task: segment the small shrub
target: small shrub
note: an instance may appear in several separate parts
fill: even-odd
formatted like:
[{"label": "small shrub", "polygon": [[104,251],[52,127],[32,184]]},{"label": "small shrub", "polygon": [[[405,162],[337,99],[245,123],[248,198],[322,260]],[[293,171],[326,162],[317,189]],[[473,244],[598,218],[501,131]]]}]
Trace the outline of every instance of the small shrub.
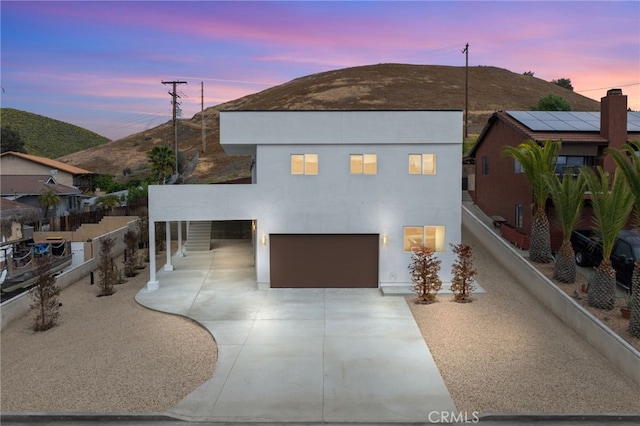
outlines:
[{"label": "small shrub", "polygon": [[453,252],[457,255],[457,259],[452,266],[452,282],[450,288],[454,295],[454,300],[460,302],[471,302],[471,294],[475,288],[474,286],[475,276],[477,272],[473,266],[473,255],[471,247],[463,243],[457,245],[451,244]]},{"label": "small shrub", "polygon": [[49,329],[56,325],[56,321],[59,315],[59,306],[58,297],[60,293],[60,289],[57,285],[55,277],[50,272],[50,261],[43,259],[38,262],[38,266],[36,271],[37,277],[35,285],[28,291],[33,303],[30,308],[36,313],[33,327],[34,331],[44,331]]},{"label": "small shrub", "polygon": [[440,268],[441,261],[435,257],[435,252],[429,248],[425,247],[413,253],[412,257],[412,261],[409,267],[411,277],[413,284],[412,289],[417,295],[416,303],[420,303],[425,304],[434,302],[436,297],[437,292],[441,289],[442,283],[438,275]]},{"label": "small shrub", "polygon": [[[126,280],[121,269],[117,268],[116,269],[116,284],[123,284],[127,281]],[[135,275],[136,274],[132,275],[135,276]],[[129,276],[128,274],[127,276]]]},{"label": "small shrub", "polygon": [[128,277],[132,277],[136,275],[135,268],[138,262],[136,250],[138,243],[139,238],[137,233],[131,230],[128,230],[123,237],[126,249],[125,274]]},{"label": "small shrub", "polygon": [[100,289],[100,292],[98,296],[107,296],[111,295],[115,292],[114,288],[114,284],[117,280],[116,272],[114,266],[112,256],[112,251],[115,244],[115,238],[111,237],[105,237],[100,240],[100,259],[98,264],[99,276],[98,284]]}]

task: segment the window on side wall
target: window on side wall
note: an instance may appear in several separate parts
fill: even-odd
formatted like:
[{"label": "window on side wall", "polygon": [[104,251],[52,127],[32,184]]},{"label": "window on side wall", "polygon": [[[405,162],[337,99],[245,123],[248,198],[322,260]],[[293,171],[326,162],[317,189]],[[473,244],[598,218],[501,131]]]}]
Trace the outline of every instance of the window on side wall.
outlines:
[{"label": "window on side wall", "polygon": [[523,208],[522,204],[516,204],[515,207],[515,227],[518,228],[522,228],[523,226]]},{"label": "window on side wall", "polygon": [[373,175],[377,174],[377,154],[351,154],[350,157],[350,170],[351,174],[358,174]]},{"label": "window on side wall", "polygon": [[291,154],[291,174],[296,175],[318,175],[318,154]]},{"label": "window on side wall", "polygon": [[524,173],[524,170],[521,164],[518,160],[514,159],[514,172],[517,173]]},{"label": "window on side wall", "polygon": [[423,247],[427,247],[436,252],[444,252],[445,234],[445,226],[424,226],[422,227],[404,227],[404,252],[411,252],[419,250]]},{"label": "window on side wall", "polygon": [[482,156],[481,162],[482,170],[482,175],[488,175],[489,173],[489,161],[487,156]]},{"label": "window on side wall", "polygon": [[409,154],[409,174],[426,174],[431,175],[436,174],[436,154]]}]

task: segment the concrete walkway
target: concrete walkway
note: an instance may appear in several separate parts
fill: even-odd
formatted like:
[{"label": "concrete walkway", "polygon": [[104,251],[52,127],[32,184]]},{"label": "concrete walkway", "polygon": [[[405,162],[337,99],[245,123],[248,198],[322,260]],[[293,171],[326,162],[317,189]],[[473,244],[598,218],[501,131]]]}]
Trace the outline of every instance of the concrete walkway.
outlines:
[{"label": "concrete walkway", "polygon": [[167,413],[183,420],[227,422],[367,422],[382,423],[429,422],[430,413],[456,413],[455,406],[422,336],[403,297],[383,297],[379,289],[281,289],[257,290],[250,244],[244,241],[225,240],[217,243],[213,251],[188,253],[186,257],[173,257],[174,271],[158,271],[160,289],[154,292],[142,289],[135,298],[139,303],[152,309],[182,315],[196,320],[210,331],[218,344],[218,362],[213,376]]}]

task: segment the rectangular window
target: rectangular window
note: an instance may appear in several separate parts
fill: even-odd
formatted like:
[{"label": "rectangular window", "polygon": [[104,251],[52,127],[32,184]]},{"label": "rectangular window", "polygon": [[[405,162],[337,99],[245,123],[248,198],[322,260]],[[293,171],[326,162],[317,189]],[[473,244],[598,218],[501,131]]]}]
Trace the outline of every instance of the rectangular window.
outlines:
[{"label": "rectangular window", "polygon": [[436,158],[435,154],[409,154],[409,174],[436,174]]},{"label": "rectangular window", "polygon": [[404,251],[407,252],[417,251],[423,247],[427,247],[436,252],[444,252],[445,232],[445,226],[425,226],[423,227],[404,227]]},{"label": "rectangular window", "polygon": [[487,156],[483,156],[482,159],[482,175],[488,175],[489,173],[489,161]]},{"label": "rectangular window", "polygon": [[318,154],[291,154],[291,174],[298,175],[318,175]]},{"label": "rectangular window", "polygon": [[523,226],[523,208],[522,204],[516,204],[515,207],[515,227],[518,228],[522,228]]},{"label": "rectangular window", "polygon": [[352,154],[350,157],[350,170],[351,174],[367,174],[372,175],[377,174],[377,154]]}]

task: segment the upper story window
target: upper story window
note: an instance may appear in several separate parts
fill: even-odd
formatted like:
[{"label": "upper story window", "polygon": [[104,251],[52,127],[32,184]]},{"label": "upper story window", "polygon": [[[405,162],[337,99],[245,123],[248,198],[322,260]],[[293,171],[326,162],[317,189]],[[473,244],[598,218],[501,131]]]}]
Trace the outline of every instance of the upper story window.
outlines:
[{"label": "upper story window", "polygon": [[296,175],[318,175],[318,154],[291,154],[291,174]]},{"label": "upper story window", "polygon": [[435,154],[409,154],[409,174],[436,174],[436,158]]},{"label": "upper story window", "polygon": [[558,157],[556,163],[555,173],[562,176],[562,175],[569,173],[576,176],[579,172],[579,168],[583,166],[593,166],[593,157],[589,156],[568,156],[562,155]]},{"label": "upper story window", "polygon": [[377,154],[351,154],[350,157],[350,170],[351,174],[360,174],[373,175],[377,174]]}]

